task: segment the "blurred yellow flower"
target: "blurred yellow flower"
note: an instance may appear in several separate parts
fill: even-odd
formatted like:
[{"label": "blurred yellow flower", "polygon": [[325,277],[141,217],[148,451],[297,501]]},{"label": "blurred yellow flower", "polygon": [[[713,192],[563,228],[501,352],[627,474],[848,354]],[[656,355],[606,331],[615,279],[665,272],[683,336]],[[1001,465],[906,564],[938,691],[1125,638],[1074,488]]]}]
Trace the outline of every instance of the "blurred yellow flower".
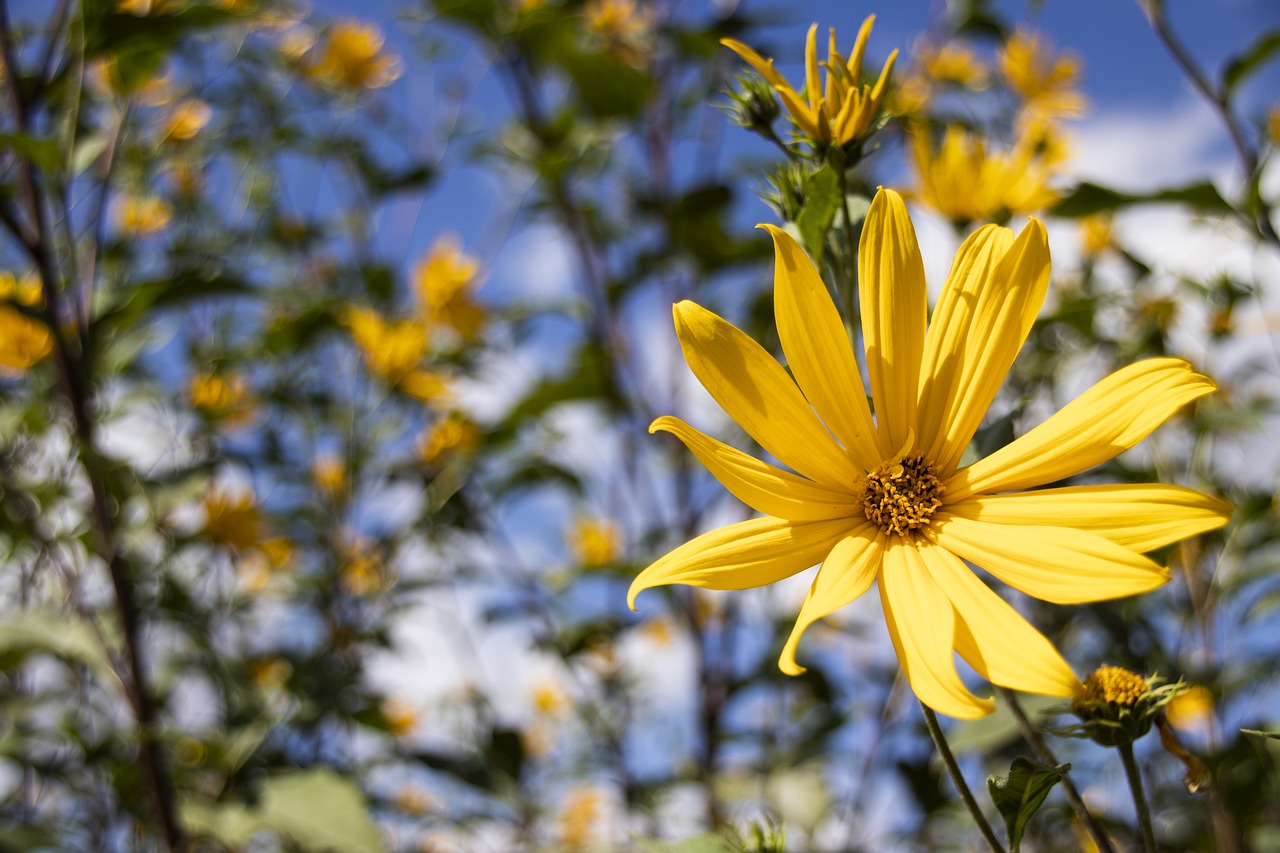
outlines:
[{"label": "blurred yellow flower", "polygon": [[391,803],[402,813],[419,816],[427,814],[438,808],[438,802],[432,795],[415,786],[405,786],[396,791]]},{"label": "blurred yellow flower", "polygon": [[314,459],[311,470],[313,482],[325,495],[332,497],[344,490],[346,483],[347,465],[343,458],[334,454],[323,454]]},{"label": "blurred yellow flower", "polygon": [[1054,55],[1050,46],[1028,31],[1019,28],[1004,44],[998,52],[998,62],[1002,76],[1007,86],[1021,101],[1026,116],[1044,119],[1060,118],[1075,118],[1082,115],[1087,105],[1085,98],[1077,89],[1080,74],[1079,61],[1068,53]]},{"label": "blurred yellow flower", "polygon": [[445,234],[437,240],[427,255],[417,266],[415,272],[416,294],[428,324],[433,327],[443,326],[455,330],[465,341],[473,338],[484,322],[485,312],[472,300],[472,292],[480,282],[478,259],[463,252],[459,238],[454,234]]},{"label": "blurred yellow flower", "polygon": [[573,523],[566,534],[566,542],[575,561],[584,568],[597,568],[605,566],[615,561],[622,555],[622,533],[617,523],[609,519],[591,518],[580,518]]},{"label": "blurred yellow flower", "polygon": [[908,154],[917,179],[914,197],[957,224],[964,225],[1031,213],[1052,205],[1060,196],[1047,185],[1053,173],[1038,151],[1041,139],[1026,135],[1009,151],[989,151],[984,139],[954,125],[946,128],[940,146],[935,150],[928,131],[921,127],[914,128]]},{"label": "blurred yellow flower", "polygon": [[1113,218],[1106,214],[1097,214],[1091,216],[1083,217],[1079,222],[1082,247],[1086,256],[1091,258],[1096,257],[1114,246],[1113,229]]},{"label": "blurred yellow flower", "polygon": [[445,399],[450,394],[446,378],[441,374],[418,369],[427,349],[427,330],[424,323],[418,320],[387,321],[370,309],[352,305],[346,308],[343,319],[370,372],[412,397],[430,403]]},{"label": "blurred yellow flower", "polygon": [[252,419],[255,406],[248,385],[243,376],[236,373],[219,373],[209,372],[193,376],[189,385],[189,398],[192,406],[209,420],[222,422],[229,426],[242,426]]},{"label": "blurred yellow flower", "polygon": [[818,145],[852,146],[861,143],[880,114],[898,52],[896,48],[889,56],[875,85],[862,84],[862,66],[866,44],[874,21],[874,15],[866,18],[858,34],[853,51],[847,62],[837,50],[835,29],[829,31],[828,59],[820,65],[826,69],[825,89],[820,85],[816,42],[818,25],[813,23],[808,32],[806,46],[806,82],[802,95],[774,69],[772,59],[766,60],[750,47],[733,39],[722,39],[721,43],[740,55],[777,91],[790,115],[802,134]]},{"label": "blurred yellow flower", "polygon": [[1205,730],[1212,719],[1214,707],[1213,694],[1205,687],[1198,685],[1191,685],[1174,697],[1164,709],[1165,718],[1170,725],[1180,730],[1187,731]]},{"label": "blurred yellow flower", "polygon": [[988,70],[985,64],[970,47],[960,42],[950,41],[939,44],[924,43],[916,48],[916,61],[930,79],[946,83],[951,83],[975,91],[981,91],[989,86]]},{"label": "blurred yellow flower", "polygon": [[277,43],[277,49],[284,58],[291,61],[301,60],[313,47],[317,41],[317,34],[311,27],[298,23],[284,30],[281,34]]},{"label": "blurred yellow flower", "polygon": [[560,685],[550,680],[541,680],[531,688],[531,698],[534,711],[540,716],[552,718],[560,718],[566,714],[570,706],[568,699]]},{"label": "blurred yellow flower", "polygon": [[401,75],[400,58],[383,53],[384,38],[380,29],[373,23],[351,19],[340,19],[332,24],[318,47],[319,56],[309,70],[312,76],[323,83],[353,90],[380,88],[388,85]]},{"label": "blurred yellow flower", "polygon": [[176,10],[179,5],[178,0],[116,0],[115,8],[118,13],[129,14],[139,17],[143,17],[153,14],[164,14]]},{"label": "blurred yellow flower", "polygon": [[661,646],[665,646],[671,643],[675,633],[675,625],[669,617],[658,617],[644,621],[638,629],[640,634],[653,644]]},{"label": "blurred yellow flower", "polygon": [[647,65],[650,52],[645,42],[652,26],[647,10],[635,0],[591,0],[582,8],[588,29],[604,43],[605,49],[609,54],[622,61],[641,68]]},{"label": "blurred yellow flower", "polygon": [[172,219],[172,206],[165,200],[157,196],[132,194],[121,198],[116,207],[116,218],[119,229],[126,234],[134,236],[142,236],[156,233],[164,229]]},{"label": "blurred yellow flower", "polygon": [[243,490],[233,493],[215,484],[206,493],[203,500],[205,520],[202,530],[203,535],[216,544],[239,550],[246,550],[258,547],[263,540],[265,527],[261,512],[252,491]]},{"label": "blurred yellow flower", "polygon": [[393,697],[382,701],[380,710],[387,725],[388,732],[396,737],[403,737],[409,734],[418,725],[419,715],[417,709],[410,701],[401,698]]},{"label": "blurred yellow flower", "polygon": [[53,339],[49,327],[6,301],[32,310],[43,306],[40,280],[28,273],[19,281],[10,271],[0,271],[0,375],[14,375],[26,371],[49,355],[53,348]]},{"label": "blurred yellow flower", "polygon": [[293,672],[292,666],[286,660],[276,657],[254,659],[246,662],[245,667],[249,681],[256,686],[263,689],[278,688],[286,684]]},{"label": "blurred yellow flower", "polygon": [[564,804],[558,817],[558,832],[560,844],[564,850],[574,852],[587,850],[599,843],[598,833],[603,813],[603,797],[597,786],[590,784],[579,784],[572,789],[563,800]]},{"label": "blurred yellow flower", "polygon": [[458,412],[452,412],[438,420],[424,431],[418,442],[418,453],[421,460],[428,464],[435,464],[453,456],[468,454],[478,446],[481,436],[480,428],[464,415]]},{"label": "blurred yellow flower", "polygon": [[161,140],[171,140],[177,142],[189,141],[197,136],[208,124],[212,116],[212,108],[203,100],[192,98],[178,103],[169,115],[162,129]]},{"label": "blurred yellow flower", "polygon": [[339,582],[349,594],[358,598],[367,596],[382,589],[387,581],[387,574],[380,550],[365,540],[357,539],[343,546],[343,562],[339,570]]}]

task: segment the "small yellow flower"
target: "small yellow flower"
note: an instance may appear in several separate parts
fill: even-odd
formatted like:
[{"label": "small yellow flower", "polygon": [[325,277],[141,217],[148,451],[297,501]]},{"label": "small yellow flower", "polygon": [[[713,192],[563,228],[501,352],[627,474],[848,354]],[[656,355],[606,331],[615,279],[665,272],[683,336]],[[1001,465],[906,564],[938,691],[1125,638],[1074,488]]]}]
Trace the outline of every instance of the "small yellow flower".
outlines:
[{"label": "small yellow flower", "polygon": [[818,26],[814,24],[809,28],[806,45],[806,82],[803,93],[799,92],[774,69],[772,59],[767,60],[745,44],[732,39],[721,39],[722,43],[743,58],[777,91],[790,115],[802,134],[817,145],[853,146],[863,141],[880,115],[898,53],[896,49],[891,53],[874,85],[862,84],[862,66],[866,44],[875,18],[870,15],[862,24],[852,53],[847,63],[837,49],[834,29],[829,31],[828,60],[820,65],[826,69],[825,89],[820,83],[816,41]]},{"label": "small yellow flower", "polygon": [[931,80],[922,73],[916,72],[905,76],[892,87],[886,105],[886,110],[895,117],[911,117],[923,114],[932,101],[935,93],[935,87]]},{"label": "small yellow flower", "polygon": [[53,339],[49,327],[6,301],[32,310],[43,306],[40,280],[31,274],[24,275],[20,281],[9,271],[0,271],[0,375],[15,375],[25,372],[49,355],[53,348]]},{"label": "small yellow flower", "polygon": [[1073,708],[1086,708],[1091,705],[1106,704],[1121,708],[1132,708],[1138,700],[1151,689],[1145,678],[1120,667],[1104,665],[1086,677],[1081,689],[1073,699]]},{"label": "small yellow flower", "polygon": [[189,387],[189,398],[193,407],[209,420],[223,422],[229,426],[240,426],[251,420],[254,412],[254,402],[247,383],[243,377],[236,373],[210,373],[197,374],[191,379]]},{"label": "small yellow flower", "polygon": [[381,705],[381,712],[389,733],[396,737],[403,737],[412,732],[419,722],[419,715],[416,707],[406,699],[392,697],[383,701]]},{"label": "small yellow flower", "polygon": [[974,91],[981,91],[989,86],[988,72],[985,64],[970,47],[960,42],[950,41],[935,45],[927,43],[917,48],[916,60],[928,77],[939,82],[950,83]]},{"label": "small yellow flower", "polygon": [[317,487],[326,495],[331,498],[337,495],[345,489],[346,482],[347,466],[345,460],[339,456],[332,454],[325,454],[316,457],[312,465],[312,478]]},{"label": "small yellow flower", "polygon": [[675,627],[672,620],[667,617],[660,617],[647,620],[638,628],[639,633],[654,645],[663,646],[670,645],[675,633]]},{"label": "small yellow flower", "polygon": [[155,195],[128,195],[121,199],[116,208],[116,216],[117,224],[121,231],[130,236],[143,236],[157,233],[165,228],[172,219],[172,207],[167,201]]},{"label": "small yellow flower", "polygon": [[998,53],[998,62],[1002,76],[1008,88],[1020,98],[1026,116],[1044,119],[1063,118],[1077,118],[1084,113],[1087,102],[1077,89],[1080,73],[1079,62],[1075,57],[1065,53],[1054,55],[1049,45],[1041,42],[1040,37],[1019,28],[1005,43]]},{"label": "small yellow flower", "polygon": [[633,0],[590,0],[583,9],[588,29],[602,41],[607,52],[614,57],[635,67],[642,68],[648,64],[650,51],[646,43],[652,25],[645,8]]},{"label": "small yellow flower", "polygon": [[622,531],[613,520],[594,518],[582,518],[575,521],[566,535],[566,542],[575,561],[584,568],[599,568],[611,564],[620,557],[622,550]]},{"label": "small yellow flower", "polygon": [[472,300],[472,292],[480,282],[478,259],[463,252],[458,236],[447,234],[437,240],[425,258],[416,266],[415,279],[417,297],[428,324],[433,327],[443,326],[452,329],[465,340],[473,339],[485,320],[484,311]]},{"label": "small yellow flower", "polygon": [[1111,216],[1106,214],[1097,214],[1080,219],[1079,223],[1082,247],[1087,257],[1094,258],[1114,247],[1113,226],[1113,220]]},{"label": "small yellow flower", "polygon": [[464,415],[457,412],[453,412],[439,419],[424,431],[418,442],[418,455],[423,462],[432,465],[450,458],[471,453],[478,445],[482,436],[479,427]]},{"label": "small yellow flower", "polygon": [[396,791],[391,803],[400,811],[405,814],[418,816],[425,815],[438,808],[438,802],[432,795],[416,787],[406,786]]},{"label": "small yellow flower", "polygon": [[1195,731],[1207,728],[1212,718],[1214,705],[1212,693],[1205,687],[1198,685],[1191,685],[1172,699],[1165,709],[1165,718],[1172,727],[1185,731]]},{"label": "small yellow flower", "polygon": [[444,375],[418,369],[427,349],[427,330],[424,323],[418,320],[387,321],[370,309],[350,305],[344,313],[343,319],[370,372],[407,394],[428,403],[445,399],[450,392]]},{"label": "small yellow flower", "polygon": [[205,520],[202,532],[205,537],[216,544],[242,551],[258,547],[264,538],[264,521],[252,491],[245,490],[233,493],[216,484],[206,492],[204,499]]},{"label": "small yellow flower", "polygon": [[913,129],[909,158],[917,178],[915,198],[959,225],[988,221],[1002,221],[1010,216],[1033,213],[1051,205],[1060,197],[1048,185],[1053,173],[1038,151],[1041,141],[1038,137],[1024,135],[1010,151],[989,150],[984,140],[959,126],[949,126],[936,150],[927,131],[922,128]]},{"label": "small yellow flower", "polygon": [[275,572],[288,568],[293,559],[294,549],[293,543],[285,537],[276,536],[265,539],[259,543],[258,549],[265,559],[270,569]]},{"label": "small yellow flower", "polygon": [[567,851],[584,851],[599,843],[600,826],[603,815],[603,797],[597,786],[589,784],[580,784],[571,790],[566,797],[558,819],[558,836],[563,849]]},{"label": "small yellow flower", "polygon": [[276,657],[252,659],[246,663],[246,672],[250,682],[259,688],[268,689],[281,687],[287,683],[293,672],[293,668],[286,660]]},{"label": "small yellow flower", "polygon": [[344,560],[339,571],[339,582],[349,594],[358,598],[363,598],[383,588],[387,580],[387,572],[379,549],[364,540],[355,540],[344,547]]},{"label": "small yellow flower", "polygon": [[177,142],[185,142],[195,138],[208,124],[212,116],[212,108],[203,100],[192,98],[180,102],[169,115],[162,129],[161,140],[171,140]]},{"label": "small yellow flower", "polygon": [[539,716],[551,718],[560,718],[566,714],[570,706],[569,702],[562,688],[556,683],[549,680],[542,680],[533,686],[531,693],[531,699],[534,710]]},{"label": "small yellow flower", "polygon": [[372,23],[351,19],[342,19],[331,25],[318,49],[320,55],[310,70],[312,76],[324,83],[352,90],[383,88],[401,76],[400,58],[383,54],[384,38],[379,28]]}]

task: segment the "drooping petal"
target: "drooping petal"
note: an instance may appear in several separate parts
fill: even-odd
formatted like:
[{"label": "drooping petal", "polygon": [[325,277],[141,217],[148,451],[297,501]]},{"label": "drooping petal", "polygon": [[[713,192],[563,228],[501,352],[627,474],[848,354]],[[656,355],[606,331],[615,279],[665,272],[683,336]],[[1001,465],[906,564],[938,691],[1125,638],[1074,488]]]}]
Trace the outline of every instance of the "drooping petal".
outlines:
[{"label": "drooping petal", "polygon": [[813,264],[798,243],[787,233],[772,225],[763,225],[773,238],[775,246],[775,313],[780,341],[795,380],[817,413],[862,469],[874,469],[888,452],[877,446],[878,437],[868,406],[859,368],[837,309]]},{"label": "drooping petal", "polygon": [[1038,426],[1001,449],[952,475],[945,483],[948,504],[976,494],[1023,489],[1059,480],[1093,467],[1134,446],[1186,404],[1215,390],[1213,381],[1193,371],[1185,361],[1172,358],[1152,358],[1129,365],[1104,378]]},{"label": "drooping petal", "polygon": [[820,562],[838,540],[848,533],[851,521],[844,519],[797,523],[770,517],[765,517],[729,525],[701,535],[672,550],[645,569],[634,579],[628,594],[628,605],[635,610],[635,598],[643,590],[661,585],[682,584],[713,589],[743,589],[763,586],[784,579]]},{"label": "drooping petal", "polygon": [[939,512],[924,531],[926,538],[956,555],[983,568],[1008,585],[1038,599],[1059,604],[1072,604],[1125,597],[1154,589],[1168,580],[1169,572],[1146,557],[1093,533],[1060,527],[994,524]]},{"label": "drooping petal", "polygon": [[[990,288],[1002,288],[1004,283],[992,280],[994,269],[1013,242],[1013,231],[996,225],[985,225],[971,234],[959,248],[929,323],[921,371],[919,398],[920,443],[928,458],[938,461],[946,444],[947,429],[965,373],[966,353],[971,345],[983,345],[982,339],[974,340],[969,334],[981,294]],[[917,138],[917,144],[925,137],[921,133]]]},{"label": "drooping petal", "polygon": [[792,521],[815,521],[850,516],[859,510],[860,502],[850,489],[843,492],[830,489],[766,463],[708,436],[675,417],[665,415],[655,420],[649,429],[650,433],[666,431],[680,439],[686,446],[726,489],[745,504],[764,514]]},{"label": "drooping petal", "polygon": [[859,289],[868,371],[882,445],[893,448],[892,453],[903,447],[910,433],[917,433],[917,391],[925,332],[927,296],[922,261],[915,233],[902,198],[893,190],[881,189],[877,193],[868,212],[861,237],[858,256]]},{"label": "drooping petal", "polygon": [[731,38],[721,39],[721,44],[731,49],[755,69],[770,85],[777,87],[790,88],[786,80],[773,66],[773,60],[764,58],[753,49],[743,43]]},{"label": "drooping petal", "polygon": [[954,607],[934,580],[916,548],[894,535],[889,539],[878,581],[887,625],[902,669],[917,697],[935,711],[959,718],[975,718],[991,713],[995,703],[975,697],[961,681],[955,667],[953,654],[956,624]]},{"label": "drooping petal", "polygon": [[1110,484],[1049,489],[972,497],[947,506],[945,511],[954,516],[996,524],[1066,527],[1090,532],[1136,552],[1143,553],[1223,526],[1230,519],[1232,507],[1221,500],[1188,488],[1158,484]]},{"label": "drooping petal", "polygon": [[862,473],[828,432],[792,380],[774,358],[746,334],[713,313],[687,300],[674,306],[675,325],[687,363],[699,380],[726,413],[766,450],[791,468],[815,481],[842,490],[860,479]]},{"label": "drooping petal", "polygon": [[1082,685],[1070,667],[1050,642],[1005,601],[988,587],[957,557],[941,547],[922,540],[919,551],[933,578],[953,605],[959,618],[956,635],[957,652],[983,677],[997,685],[1032,693],[1055,696],[1073,696]]},{"label": "drooping petal", "polygon": [[795,662],[795,653],[800,639],[809,626],[860,597],[873,583],[880,568],[885,545],[885,534],[874,525],[866,522],[838,541],[826,557],[808,593],[791,634],[786,643],[779,659],[779,668],[788,675],[799,675],[806,669]]}]

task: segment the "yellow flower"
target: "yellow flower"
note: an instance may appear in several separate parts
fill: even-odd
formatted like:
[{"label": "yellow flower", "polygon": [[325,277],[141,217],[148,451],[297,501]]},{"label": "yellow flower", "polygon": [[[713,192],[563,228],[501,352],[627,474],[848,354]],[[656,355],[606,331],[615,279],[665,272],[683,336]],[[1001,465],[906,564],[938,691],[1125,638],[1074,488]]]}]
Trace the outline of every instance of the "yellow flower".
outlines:
[{"label": "yellow flower", "polygon": [[332,497],[338,494],[345,488],[346,480],[346,463],[341,457],[331,454],[327,454],[316,457],[312,465],[312,478],[317,487],[328,496]]},{"label": "yellow flower", "polygon": [[225,422],[229,426],[243,425],[253,418],[254,404],[247,383],[241,375],[234,373],[204,373],[192,377],[189,387],[189,396],[192,406],[209,420]]},{"label": "yellow flower", "polygon": [[1082,218],[1079,222],[1082,246],[1086,255],[1092,258],[1101,254],[1114,246],[1114,241],[1112,229],[1113,221],[1112,216],[1105,214],[1098,214]]},{"label": "yellow flower", "polygon": [[462,413],[453,412],[437,421],[423,433],[418,442],[418,453],[421,460],[428,464],[434,464],[442,460],[458,455],[470,453],[479,444],[481,437],[480,429]]},{"label": "yellow flower", "polygon": [[243,491],[233,494],[219,486],[213,486],[206,493],[204,499],[205,521],[202,533],[214,543],[238,550],[245,550],[258,547],[263,540],[264,523],[253,493],[249,491]]},{"label": "yellow flower", "polygon": [[407,394],[425,402],[435,402],[448,397],[449,389],[444,375],[418,369],[426,353],[427,331],[424,324],[418,320],[387,321],[371,310],[357,306],[348,306],[343,319],[370,372]]},{"label": "yellow flower", "polygon": [[569,708],[569,702],[564,692],[559,685],[551,681],[544,680],[536,684],[531,691],[531,697],[534,710],[539,716],[554,718],[563,717]]},{"label": "yellow flower", "polygon": [[396,737],[402,737],[413,731],[418,722],[418,711],[412,703],[404,699],[392,697],[382,702],[381,711],[389,732]]},{"label": "yellow flower", "polygon": [[975,91],[981,91],[989,85],[986,67],[980,58],[966,45],[956,42],[945,42],[937,45],[925,44],[918,47],[916,60],[930,79],[946,83],[950,83]]},{"label": "yellow flower", "polygon": [[350,594],[356,597],[364,597],[383,588],[387,579],[385,569],[380,551],[369,543],[362,540],[357,540],[347,544],[344,548],[344,561],[339,571],[339,580],[344,589]]},{"label": "yellow flower", "polygon": [[439,805],[433,795],[416,787],[406,786],[399,789],[393,797],[392,802],[397,809],[406,814],[413,815],[424,815],[436,809]]},{"label": "yellow flower", "polygon": [[1073,118],[1081,116],[1088,104],[1076,88],[1080,73],[1078,59],[1068,54],[1053,55],[1050,47],[1033,34],[1019,29],[1007,40],[998,53],[998,63],[1005,82],[1009,89],[1021,99],[1025,115],[1040,118]]},{"label": "yellow flower", "polygon": [[318,48],[320,55],[309,72],[323,83],[355,90],[385,87],[400,76],[401,70],[399,57],[383,55],[384,38],[379,28],[371,23],[350,19],[343,19],[334,23],[329,30],[322,45]]},{"label": "yellow flower", "polygon": [[277,688],[283,686],[291,677],[293,670],[288,661],[275,657],[250,660],[246,664],[247,675],[251,683],[260,688]]},{"label": "yellow flower", "polygon": [[1207,728],[1213,713],[1213,695],[1207,688],[1197,685],[1192,685],[1174,697],[1165,708],[1165,717],[1169,724],[1175,728],[1185,731],[1201,730]]},{"label": "yellow flower", "polygon": [[185,100],[178,104],[169,116],[162,130],[161,139],[183,142],[193,139],[207,126],[212,116],[212,110],[208,103],[195,98]]},{"label": "yellow flower", "polygon": [[961,225],[1038,211],[1054,203],[1059,195],[1047,186],[1052,172],[1039,150],[1042,139],[1026,133],[1010,151],[990,151],[982,138],[972,135],[960,126],[950,126],[946,130],[940,145],[935,149],[927,131],[922,128],[913,129],[909,157],[917,179],[915,197],[939,213]]},{"label": "yellow flower", "polygon": [[471,294],[479,283],[479,260],[463,252],[458,237],[453,234],[446,234],[437,240],[427,255],[417,266],[415,273],[416,293],[427,322],[431,327],[444,326],[454,330],[465,340],[473,338],[485,320],[484,311],[473,301]]},{"label": "yellow flower", "polygon": [[674,549],[641,572],[630,587],[629,604],[645,589],[674,582],[715,589],[742,589],[774,583],[821,563],[779,663],[784,673],[801,673],[794,654],[805,629],[878,585],[889,633],[905,676],[922,703],[957,718],[990,713],[993,702],[973,696],[955,671],[953,651],[994,684],[1034,693],[1072,697],[1082,685],[1052,645],[965,564],[971,561],[1011,587],[1048,602],[1070,604],[1134,595],[1164,584],[1170,573],[1142,554],[1226,523],[1231,508],[1213,498],[1182,487],[1158,485],[1096,485],[1035,490],[1094,467],[1136,444],[1184,405],[1214,390],[1213,383],[1173,357],[1143,360],[1105,378],[1036,428],[985,458],[960,468],[962,457],[1040,311],[1050,274],[1046,229],[1033,218],[1019,235],[993,224],[980,228],[962,244],[929,324],[921,253],[905,205],[896,192],[880,190],[867,213],[858,254],[862,325],[875,419],[867,405],[859,364],[827,288],[801,247],[781,229],[766,225],[775,242],[775,312],[787,369],[730,323],[687,300],[674,307],[675,327],[689,366],[717,403],[764,449],[796,474],[724,445],[670,415],[656,419],[649,430],[673,432],[732,494],[765,516],[710,531]]},{"label": "yellow flower", "polygon": [[565,851],[580,851],[588,849],[597,842],[602,813],[603,798],[596,786],[589,784],[580,784],[568,793],[559,816],[559,842]]},{"label": "yellow flower", "polygon": [[0,375],[15,375],[26,371],[49,355],[53,348],[53,339],[49,327],[6,301],[32,310],[43,306],[40,280],[29,273],[20,281],[9,271],[0,271]]},{"label": "yellow flower", "polygon": [[1117,666],[1104,665],[1087,676],[1081,688],[1073,698],[1073,707],[1080,708],[1101,704],[1112,705],[1118,708],[1132,708],[1139,699],[1150,691],[1150,685],[1143,677]]},{"label": "yellow flower", "polygon": [[722,39],[721,43],[737,53],[774,87],[801,133],[816,144],[847,146],[861,142],[880,113],[898,53],[896,48],[890,55],[873,87],[862,84],[862,65],[865,48],[875,17],[870,15],[862,24],[852,54],[847,62],[837,50],[834,28],[829,31],[829,59],[820,65],[826,69],[825,90],[820,84],[816,40],[818,27],[816,23],[809,28],[806,45],[806,83],[803,93],[797,91],[774,68],[772,59],[766,60],[745,44],[732,39]]},{"label": "yellow flower", "polygon": [[151,195],[129,195],[122,198],[116,209],[117,226],[128,235],[139,236],[154,234],[164,229],[172,219],[172,208],[168,202],[159,197]]},{"label": "yellow flower", "polygon": [[622,550],[622,534],[618,525],[609,519],[583,518],[576,520],[566,535],[566,541],[576,562],[584,568],[597,568],[608,565],[618,559]]},{"label": "yellow flower", "polygon": [[646,10],[634,0],[592,0],[583,7],[583,13],[589,30],[600,38],[609,54],[622,61],[641,68],[648,64],[649,52],[645,43],[651,26]]}]

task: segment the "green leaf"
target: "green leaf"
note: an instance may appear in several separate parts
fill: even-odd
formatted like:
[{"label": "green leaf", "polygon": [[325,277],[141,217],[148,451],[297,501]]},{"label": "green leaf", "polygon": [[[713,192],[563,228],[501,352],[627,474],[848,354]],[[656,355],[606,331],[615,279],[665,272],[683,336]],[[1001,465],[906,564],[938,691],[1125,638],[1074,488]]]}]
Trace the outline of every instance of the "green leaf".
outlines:
[{"label": "green leaf", "polygon": [[0,133],[0,146],[13,149],[18,155],[40,169],[51,172],[59,170],[61,163],[61,155],[57,143],[53,140],[34,137],[24,134]]},{"label": "green leaf", "polygon": [[710,833],[706,833],[678,841],[663,841],[657,839],[638,837],[634,840],[645,853],[735,853],[736,849],[730,842],[720,836]]},{"label": "green leaf", "polygon": [[1053,786],[1059,782],[1070,768],[1069,763],[1052,767],[1023,756],[1018,756],[1012,762],[1008,776],[1004,780],[994,775],[987,777],[988,790],[995,804],[1005,820],[1012,853],[1017,853],[1025,829],[1031,818],[1043,803]]},{"label": "green leaf", "polygon": [[834,219],[841,202],[839,179],[835,169],[828,163],[805,177],[803,183],[803,204],[796,218],[796,225],[806,249],[816,263],[821,263],[827,233]]},{"label": "green leaf", "polygon": [[1273,30],[1260,35],[1247,50],[1231,59],[1223,69],[1221,89],[1222,96],[1227,97],[1249,75],[1273,57],[1280,49],[1280,30]]},{"label": "green leaf", "polygon": [[30,611],[18,614],[0,624],[0,668],[8,668],[20,662],[31,653],[48,652],[69,661],[84,663],[103,675],[113,672],[110,661],[94,632],[82,621],[77,618],[51,611]]},{"label": "green leaf", "polygon": [[260,800],[257,806],[190,799],[181,805],[182,821],[195,832],[213,837],[230,846],[243,846],[259,831],[271,831],[287,837],[305,850],[347,853],[376,853],[383,850],[382,838],[369,816],[362,791],[355,783],[326,768],[320,768],[280,774],[268,779],[262,785]]},{"label": "green leaf", "polygon": [[579,98],[587,113],[595,118],[612,118],[638,115],[647,102],[652,86],[652,79],[648,74],[606,55],[570,50],[560,56],[560,61],[573,82]]},{"label": "green leaf", "polygon": [[1264,738],[1280,740],[1280,732],[1274,731],[1253,730],[1247,729],[1239,729],[1244,734],[1263,737]]},{"label": "green leaf", "polygon": [[1211,182],[1204,182],[1163,190],[1148,194],[1127,194],[1088,182],[1082,182],[1072,193],[1061,200],[1051,211],[1052,215],[1068,218],[1077,218],[1110,211],[1137,204],[1156,203],[1181,203],[1201,212],[1225,214],[1233,211],[1232,207],[1220,194]]}]

